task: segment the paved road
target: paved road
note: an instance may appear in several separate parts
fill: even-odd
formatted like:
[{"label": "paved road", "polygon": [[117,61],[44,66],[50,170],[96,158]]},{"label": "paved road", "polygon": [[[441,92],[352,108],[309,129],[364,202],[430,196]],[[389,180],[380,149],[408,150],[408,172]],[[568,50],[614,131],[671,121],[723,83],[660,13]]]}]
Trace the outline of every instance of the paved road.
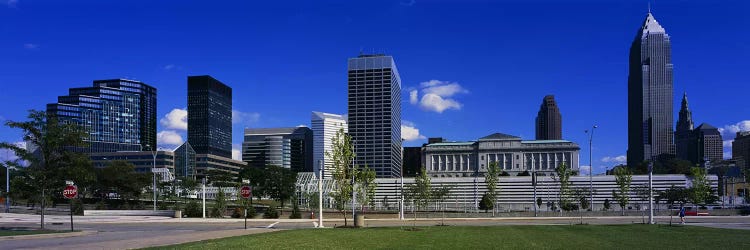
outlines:
[{"label": "paved road", "polygon": [[[287,229],[313,228],[317,223],[313,220],[290,220],[286,219],[270,220],[248,220],[249,229],[244,230],[244,222],[240,219],[176,219],[164,217],[151,217],[139,216],[129,217],[107,216],[76,217],[76,229],[92,232],[86,235],[74,237],[25,240],[0,240],[0,249],[116,249],[137,248],[173,244],[217,238]],[[546,217],[544,218],[492,218],[446,219],[444,224],[453,225],[491,226],[496,225],[563,225],[580,223],[580,218],[562,218]],[[688,224],[702,226],[750,230],[750,217],[738,217],[689,217]],[[39,216],[11,214],[0,214],[0,227],[20,227],[39,228]],[[440,225],[441,219],[421,219],[415,222],[409,220],[401,221],[394,219],[367,220],[368,226],[410,226],[414,224],[422,226]],[[593,224],[624,224],[641,223],[641,217],[599,217],[597,218],[584,218],[584,223]],[[46,228],[64,230],[69,229],[69,218],[65,216],[48,216]],[[343,219],[325,220],[326,227],[343,224]],[[657,217],[657,223],[669,224],[669,217]],[[679,220],[675,218],[675,223]]]}]

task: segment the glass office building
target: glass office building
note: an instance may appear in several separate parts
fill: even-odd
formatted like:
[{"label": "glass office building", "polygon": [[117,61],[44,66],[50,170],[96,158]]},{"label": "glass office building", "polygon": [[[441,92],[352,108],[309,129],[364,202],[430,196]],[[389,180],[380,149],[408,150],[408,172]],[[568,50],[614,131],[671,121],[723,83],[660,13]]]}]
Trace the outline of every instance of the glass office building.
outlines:
[{"label": "glass office building", "polygon": [[348,60],[348,131],[352,138],[355,149],[355,165],[362,167],[367,166],[375,170],[377,178],[390,178],[402,176],[401,99],[401,80],[393,58],[382,54],[362,55]]},{"label": "glass office building", "polygon": [[178,177],[183,177],[188,178],[195,179],[196,173],[196,153],[193,149],[189,142],[185,142],[184,144],[179,147],[174,151],[175,175]]},{"label": "glass office building", "polygon": [[95,80],[92,87],[71,88],[68,95],[58,97],[57,103],[47,104],[47,112],[55,115],[62,122],[70,122],[80,124],[90,135],[85,139],[87,146],[76,149],[82,152],[93,153],[104,152],[152,150],[156,143],[156,89],[144,83],[138,81],[122,79]]},{"label": "glass office building", "polygon": [[313,172],[313,134],[312,130],[306,127],[294,127],[290,128],[271,128],[245,129],[244,140],[242,150],[242,159],[251,167],[262,168],[268,166],[277,166],[290,169],[296,172]]},{"label": "glass office building", "polygon": [[188,76],[188,140],[197,154],[209,154],[231,159],[232,111],[232,89],[226,85],[210,76],[205,75],[203,76]]}]

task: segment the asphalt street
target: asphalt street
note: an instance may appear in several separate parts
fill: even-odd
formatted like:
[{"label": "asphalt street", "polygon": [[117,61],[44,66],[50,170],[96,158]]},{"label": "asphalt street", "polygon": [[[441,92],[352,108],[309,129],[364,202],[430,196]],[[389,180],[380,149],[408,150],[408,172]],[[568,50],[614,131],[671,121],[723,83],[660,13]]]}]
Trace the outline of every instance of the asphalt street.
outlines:
[{"label": "asphalt street", "polygon": [[[85,234],[78,236],[59,238],[15,239],[0,239],[0,249],[125,249],[164,245],[249,234],[289,229],[314,228],[318,223],[314,220],[268,219],[264,220],[252,219],[248,221],[248,229],[244,230],[244,221],[240,219],[214,219],[186,218],[178,219],[163,217],[154,217],[136,216],[130,217],[104,216],[90,217],[75,217],[77,230],[83,230]],[[558,217],[518,218],[453,218],[442,220],[438,218],[412,220],[382,219],[366,220],[367,226],[372,227],[431,226],[440,224],[474,226],[521,225],[564,225],[581,223],[581,217]],[[750,217],[732,216],[710,216],[706,217],[688,217],[688,225],[750,230]],[[0,214],[0,227],[16,227],[39,228],[39,215]],[[607,217],[583,218],[583,224],[630,224],[643,222],[641,217],[629,216],[631,217]],[[70,230],[69,216],[48,216],[45,224],[47,229]],[[343,225],[343,219],[324,220],[324,226],[330,227]],[[656,217],[657,224],[669,224],[670,217]],[[678,223],[679,219],[675,217],[672,223]]]}]

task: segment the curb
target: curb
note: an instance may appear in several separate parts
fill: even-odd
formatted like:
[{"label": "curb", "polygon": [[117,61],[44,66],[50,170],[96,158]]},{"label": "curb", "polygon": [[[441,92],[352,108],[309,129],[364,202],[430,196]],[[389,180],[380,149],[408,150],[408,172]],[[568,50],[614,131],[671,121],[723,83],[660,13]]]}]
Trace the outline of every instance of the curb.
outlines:
[{"label": "curb", "polygon": [[92,235],[98,233],[97,231],[81,231],[79,232],[58,233],[36,234],[27,235],[5,236],[0,236],[0,241],[10,240],[31,239],[40,239],[59,238],[74,237]]}]

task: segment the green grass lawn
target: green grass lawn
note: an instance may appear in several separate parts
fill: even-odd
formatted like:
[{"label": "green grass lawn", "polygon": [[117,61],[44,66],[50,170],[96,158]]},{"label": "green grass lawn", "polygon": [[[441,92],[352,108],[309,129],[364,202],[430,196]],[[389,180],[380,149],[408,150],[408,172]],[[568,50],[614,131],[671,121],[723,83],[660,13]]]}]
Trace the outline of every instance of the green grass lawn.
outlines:
[{"label": "green grass lawn", "polygon": [[262,249],[712,249],[750,249],[750,232],[742,230],[718,229],[690,226],[678,227],[639,225],[577,225],[563,226],[504,226],[482,227],[421,227],[419,231],[409,231],[399,228],[333,229],[311,229],[282,231],[270,233],[235,237],[170,246],[156,249],[237,249],[243,248]]},{"label": "green grass lawn", "polygon": [[65,231],[45,230],[0,230],[0,237],[5,236],[14,236],[23,235],[42,234],[57,233],[64,232],[68,232],[70,231]]}]

